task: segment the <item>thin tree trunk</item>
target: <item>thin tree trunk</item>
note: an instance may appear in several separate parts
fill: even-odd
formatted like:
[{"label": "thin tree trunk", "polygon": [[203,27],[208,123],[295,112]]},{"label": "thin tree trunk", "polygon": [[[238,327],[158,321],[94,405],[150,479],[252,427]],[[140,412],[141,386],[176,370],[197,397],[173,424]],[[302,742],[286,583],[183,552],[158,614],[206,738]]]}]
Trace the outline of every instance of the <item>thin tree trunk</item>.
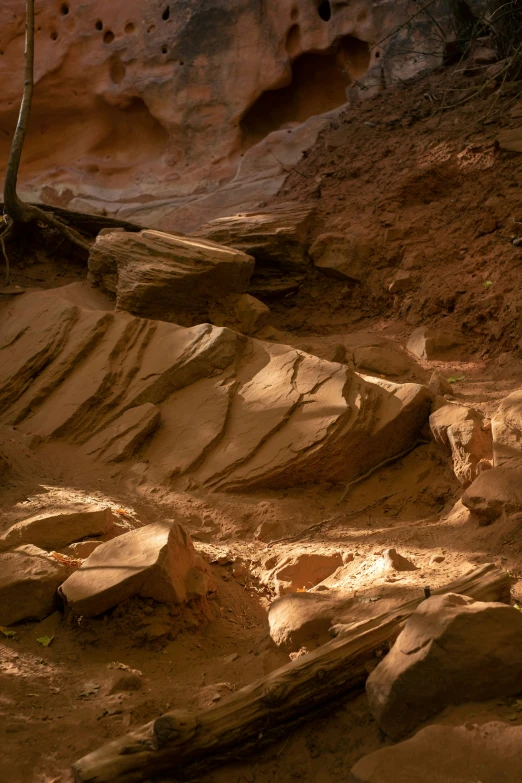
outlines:
[{"label": "thin tree trunk", "polygon": [[12,143],[7,167],[4,190],[4,204],[7,215],[15,222],[28,222],[31,218],[17,194],[17,182],[20,163],[25,139],[29,122],[34,88],[34,0],[26,0],[26,24],[24,85],[23,96],[16,128]]}]

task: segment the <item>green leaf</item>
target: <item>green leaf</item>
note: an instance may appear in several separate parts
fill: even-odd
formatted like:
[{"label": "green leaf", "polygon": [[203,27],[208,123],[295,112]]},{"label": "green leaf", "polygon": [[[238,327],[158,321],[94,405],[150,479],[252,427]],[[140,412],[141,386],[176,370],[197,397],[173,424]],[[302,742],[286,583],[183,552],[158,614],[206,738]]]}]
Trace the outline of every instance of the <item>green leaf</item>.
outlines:
[{"label": "green leaf", "polygon": [[486,280],[483,285],[484,285],[484,289],[487,290],[493,285],[493,282],[489,280]]},{"label": "green leaf", "polygon": [[54,637],[44,636],[43,637],[37,638],[37,642],[40,644],[44,647],[48,647],[50,645],[54,638]]},{"label": "green leaf", "polygon": [[11,638],[16,636],[16,632],[2,626],[0,626],[0,633],[4,636],[8,638]]}]

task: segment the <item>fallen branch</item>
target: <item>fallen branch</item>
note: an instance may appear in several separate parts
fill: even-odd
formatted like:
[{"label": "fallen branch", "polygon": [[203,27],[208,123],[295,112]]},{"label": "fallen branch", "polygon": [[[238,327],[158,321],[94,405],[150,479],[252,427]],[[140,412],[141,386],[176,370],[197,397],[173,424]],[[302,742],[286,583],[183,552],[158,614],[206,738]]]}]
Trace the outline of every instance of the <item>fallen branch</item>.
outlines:
[{"label": "fallen branch", "polygon": [[[360,693],[364,686],[368,671],[379,659],[376,653],[382,654],[387,644],[397,636],[405,622],[423,599],[408,602],[390,612],[342,630],[341,636],[237,692],[223,705],[196,712],[177,710],[169,712],[84,757],[73,765],[74,780],[78,783],[138,783],[162,772],[177,777],[195,773],[198,768],[208,769],[209,764],[235,759],[239,751],[273,739],[320,707],[339,698],[348,699]],[[509,575],[488,563],[432,594],[461,593],[481,601],[509,601],[511,581]]]}]

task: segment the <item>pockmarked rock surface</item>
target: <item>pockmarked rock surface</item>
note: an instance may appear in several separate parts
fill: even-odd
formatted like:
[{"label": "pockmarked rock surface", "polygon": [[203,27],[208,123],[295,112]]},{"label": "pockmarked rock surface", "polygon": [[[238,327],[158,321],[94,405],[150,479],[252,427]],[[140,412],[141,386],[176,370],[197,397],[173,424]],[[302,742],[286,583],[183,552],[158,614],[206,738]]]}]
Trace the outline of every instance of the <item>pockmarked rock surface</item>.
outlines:
[{"label": "pockmarked rock surface", "polygon": [[522,511],[522,468],[513,469],[502,467],[496,467],[480,473],[470,486],[466,490],[461,498],[462,502],[475,516],[481,525],[489,525],[504,514],[516,513]]},{"label": "pockmarked rock surface", "polygon": [[480,725],[471,723],[461,726],[430,726],[421,730],[413,737],[391,747],[384,748],[362,758],[351,770],[351,783],[412,783],[417,780],[426,783],[449,783],[453,781],[479,781],[483,783],[511,783],[522,778],[522,728],[496,721]]},{"label": "pockmarked rock surface", "polygon": [[62,597],[76,615],[96,616],[112,608],[123,601],[136,595],[152,598],[158,602],[180,604],[187,600],[186,580],[195,563],[196,555],[190,538],[182,526],[177,523],[164,522],[147,525],[99,546],[84,562],[80,568],[65,581],[61,588]]},{"label": "pockmarked rock surface", "polygon": [[[180,489],[199,486],[220,490],[290,487],[306,481],[347,481],[415,443],[431,409],[432,393],[424,386],[415,383],[399,384],[356,374],[343,365],[326,361],[288,346],[252,339],[226,328],[203,324],[187,328],[171,323],[141,319],[122,312],[95,310],[71,301],[60,288],[21,295],[0,314],[0,422],[44,439],[62,439],[94,457],[129,460],[140,464],[135,481],[165,483]],[[155,425],[156,413],[147,404],[160,410],[161,424],[142,443],[136,442],[127,424],[137,421],[139,438],[143,412],[149,412]]]},{"label": "pockmarked rock surface", "polygon": [[26,620],[40,620],[52,613],[57,603],[57,589],[69,577],[70,569],[50,556],[49,553],[33,545],[27,544],[0,555],[0,625],[9,625]]},{"label": "pockmarked rock surface", "polygon": [[522,643],[522,615],[514,608],[503,604],[479,602],[461,595],[447,594],[426,599],[411,616],[389,653],[368,677],[366,688],[370,709],[382,730],[394,740],[399,739],[448,705],[513,695],[521,692],[522,658],[519,651]]},{"label": "pockmarked rock surface", "polygon": [[246,292],[254,266],[253,258],[240,251],[200,239],[180,236],[149,230],[136,233],[119,231],[104,232],[98,236],[89,256],[89,279],[105,291],[115,294],[117,308],[139,316],[174,321],[188,312],[204,306],[207,302],[229,294],[241,294]]},{"label": "pockmarked rock surface", "polygon": [[7,530],[0,538],[0,551],[17,547],[26,544],[31,544],[42,549],[50,550],[64,547],[74,542],[90,536],[114,536],[121,532],[121,523],[110,507],[94,503],[86,503],[67,507],[53,508],[16,523]]},{"label": "pockmarked rock surface", "polygon": [[486,425],[483,414],[476,410],[462,405],[450,405],[441,407],[430,415],[430,425],[431,431],[436,441],[447,450],[451,450],[455,475],[463,486],[468,486],[476,478],[478,465],[481,460],[489,460],[493,457],[492,446],[491,428]]}]

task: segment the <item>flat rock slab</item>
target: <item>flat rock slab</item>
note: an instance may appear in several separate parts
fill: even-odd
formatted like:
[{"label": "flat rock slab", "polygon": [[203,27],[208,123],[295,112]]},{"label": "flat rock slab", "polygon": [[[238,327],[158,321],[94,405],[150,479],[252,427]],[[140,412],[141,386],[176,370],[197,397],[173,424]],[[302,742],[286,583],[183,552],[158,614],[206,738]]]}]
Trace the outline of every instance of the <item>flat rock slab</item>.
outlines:
[{"label": "flat rock slab", "polygon": [[257,265],[276,267],[282,270],[299,270],[305,268],[307,263],[308,239],[313,209],[302,204],[285,203],[277,206],[270,210],[244,213],[215,219],[203,225],[194,232],[193,236],[202,237],[240,250],[254,257]]},{"label": "flat rock slab", "polygon": [[0,555],[0,625],[9,625],[26,620],[40,620],[48,616],[56,608],[57,590],[69,575],[70,569],[50,556],[43,550],[31,545],[25,545]]},{"label": "flat rock slab", "polygon": [[31,544],[46,550],[58,549],[87,537],[109,535],[121,532],[120,521],[109,506],[93,503],[50,510],[21,521],[12,526],[0,539],[0,552],[25,544]]},{"label": "flat rock slab", "polygon": [[499,722],[490,722],[480,726],[469,723],[463,726],[432,726],[424,728],[413,737],[396,745],[372,753],[360,760],[351,770],[351,783],[451,783],[513,783],[522,779],[522,726],[512,726]]},{"label": "flat rock slab", "polygon": [[123,601],[136,595],[152,598],[160,602],[180,604],[186,600],[187,594],[185,582],[196,557],[190,537],[179,523],[166,522],[152,524],[130,532],[99,546],[84,562],[80,568],[62,585],[61,595],[76,615],[95,616],[107,611]]},{"label": "flat rock slab", "polygon": [[210,300],[233,293],[241,294],[246,292],[254,266],[254,259],[243,252],[201,239],[174,235],[152,230],[145,230],[138,233],[119,231],[102,233],[98,237],[89,255],[89,278],[104,290],[116,294],[117,308],[142,317],[174,321],[176,316]]},{"label": "flat rock slab", "polygon": [[425,600],[411,616],[389,653],[368,677],[366,688],[370,710],[383,731],[394,740],[401,738],[448,705],[514,695],[520,692],[522,680],[522,614],[512,607],[503,604],[479,602],[465,596],[450,593]]}]

